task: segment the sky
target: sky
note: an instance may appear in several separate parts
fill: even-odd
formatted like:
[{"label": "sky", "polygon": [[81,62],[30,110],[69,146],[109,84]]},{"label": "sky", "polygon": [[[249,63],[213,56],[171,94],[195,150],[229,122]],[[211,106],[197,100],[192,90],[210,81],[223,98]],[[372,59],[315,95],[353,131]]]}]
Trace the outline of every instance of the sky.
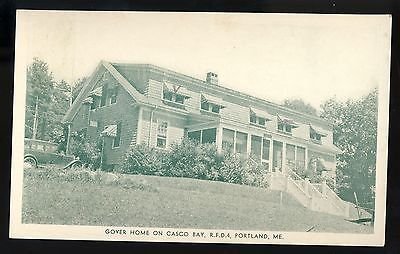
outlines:
[{"label": "sky", "polygon": [[204,80],[207,72],[211,71],[218,74],[220,85],[278,103],[287,98],[300,98],[317,108],[325,101],[334,96],[341,100],[356,98],[366,94],[375,86],[381,86],[388,82],[390,51],[390,16],[356,15],[316,15],[200,13],[88,12],[33,11],[17,13],[17,40],[21,40],[26,64],[31,63],[33,58],[37,57],[47,62],[56,80],[63,79],[72,84],[77,79],[91,74],[101,60],[128,63],[149,63],[163,67]]}]

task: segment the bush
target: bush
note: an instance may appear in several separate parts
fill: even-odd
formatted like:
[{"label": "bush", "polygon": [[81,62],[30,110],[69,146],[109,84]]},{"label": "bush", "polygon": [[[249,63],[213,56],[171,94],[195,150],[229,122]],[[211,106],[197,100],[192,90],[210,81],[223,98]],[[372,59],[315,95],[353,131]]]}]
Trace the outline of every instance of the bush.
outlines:
[{"label": "bush", "polygon": [[163,166],[165,158],[166,152],[155,148],[150,148],[145,145],[141,144],[133,147],[126,155],[122,167],[120,171],[122,173],[140,174],[147,175],[163,175]]},{"label": "bush", "polygon": [[71,152],[74,156],[78,157],[81,162],[86,165],[92,168],[99,168],[101,163],[101,159],[102,139],[100,138],[95,141],[88,141],[83,134],[79,132],[72,133]]},{"label": "bush", "polygon": [[193,178],[207,180],[212,180],[240,184],[244,184],[256,186],[265,186],[265,168],[257,161],[253,159],[246,159],[239,155],[228,151],[218,153],[215,144],[201,144],[189,139],[184,139],[179,143],[174,143],[169,151],[162,150],[155,148],[150,148],[144,145],[136,145],[127,153],[122,168],[122,173],[152,175]]}]

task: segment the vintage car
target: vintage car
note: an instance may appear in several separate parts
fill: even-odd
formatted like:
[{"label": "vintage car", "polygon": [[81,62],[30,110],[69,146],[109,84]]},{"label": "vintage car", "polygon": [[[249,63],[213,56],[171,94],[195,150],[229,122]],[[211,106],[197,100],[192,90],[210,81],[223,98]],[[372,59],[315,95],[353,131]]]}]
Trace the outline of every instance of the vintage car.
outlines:
[{"label": "vintage car", "polygon": [[35,168],[42,167],[49,164],[62,166],[64,168],[69,168],[82,165],[81,161],[80,161],[73,156],[60,153],[57,150],[58,144],[47,141],[32,139],[24,138],[24,168]]}]

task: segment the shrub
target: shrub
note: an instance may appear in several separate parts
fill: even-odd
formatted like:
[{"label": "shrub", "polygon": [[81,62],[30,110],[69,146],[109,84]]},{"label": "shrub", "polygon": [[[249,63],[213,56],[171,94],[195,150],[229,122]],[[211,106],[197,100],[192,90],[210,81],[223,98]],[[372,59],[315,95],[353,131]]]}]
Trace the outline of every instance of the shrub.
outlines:
[{"label": "shrub", "polygon": [[267,187],[268,183],[267,178],[267,171],[266,166],[262,165],[263,164],[259,162],[257,158],[251,157],[247,159],[244,172],[244,176],[243,183],[247,185],[262,187]]},{"label": "shrub", "polygon": [[72,133],[72,141],[71,144],[71,151],[74,156],[78,157],[80,161],[84,164],[92,168],[100,168],[101,159],[102,139],[100,138],[94,141],[87,141],[86,136],[79,132]]},{"label": "shrub", "polygon": [[217,172],[218,176],[217,180],[230,183],[234,183],[241,184],[243,183],[245,166],[245,162],[240,156],[240,155],[229,152],[224,152],[223,155],[223,160],[220,167]]},{"label": "shrub", "polygon": [[121,171],[123,173],[169,176],[176,177],[184,177],[208,180],[222,181],[224,182],[257,186],[265,186],[265,168],[256,159],[249,160],[229,151],[218,153],[215,144],[201,144],[189,139],[184,139],[179,143],[174,143],[169,151],[162,150],[155,148],[150,148],[145,145],[135,145],[126,155]]},{"label": "shrub", "polygon": [[122,173],[140,174],[147,175],[163,175],[163,166],[165,158],[166,152],[155,148],[149,148],[148,146],[141,144],[134,146],[128,152],[125,157],[122,167],[120,171]]}]

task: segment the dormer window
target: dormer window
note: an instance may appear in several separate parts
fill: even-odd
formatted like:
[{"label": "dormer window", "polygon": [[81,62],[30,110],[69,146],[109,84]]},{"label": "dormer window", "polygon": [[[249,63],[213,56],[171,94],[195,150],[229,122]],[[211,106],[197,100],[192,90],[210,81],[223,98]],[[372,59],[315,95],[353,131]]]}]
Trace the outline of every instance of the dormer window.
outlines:
[{"label": "dormer window", "polygon": [[167,104],[171,106],[174,106],[183,107],[186,98],[187,99],[191,97],[188,95],[187,91],[184,87],[166,82],[164,82],[163,87],[163,101]]},{"label": "dormer window", "polygon": [[315,143],[320,144],[322,144],[322,137],[326,137],[327,136],[323,131],[318,128],[314,126],[310,125],[310,140]]},{"label": "dormer window", "polygon": [[250,108],[250,124],[261,127],[265,127],[266,123],[266,122],[271,120],[268,114],[265,112],[258,110],[259,109]]},{"label": "dormer window", "polygon": [[291,119],[287,118],[280,117],[278,114],[277,118],[278,122],[277,128],[279,133],[280,132],[288,135],[292,135],[292,131],[295,127],[296,128],[300,126]]},{"label": "dormer window", "polygon": [[223,104],[223,100],[219,98],[213,96],[202,94],[201,97],[201,110],[204,111],[213,112],[211,113],[219,114],[221,109],[225,107]]}]

